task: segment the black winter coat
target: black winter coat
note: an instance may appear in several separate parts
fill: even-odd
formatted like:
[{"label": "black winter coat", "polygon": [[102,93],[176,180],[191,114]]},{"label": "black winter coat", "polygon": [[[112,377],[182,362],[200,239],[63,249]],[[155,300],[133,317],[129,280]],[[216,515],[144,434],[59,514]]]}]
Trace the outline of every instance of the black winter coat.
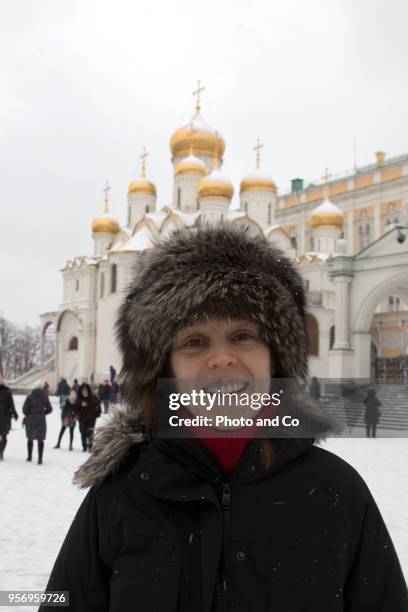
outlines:
[{"label": "black winter coat", "polygon": [[69,590],[71,611],[79,612],[372,612],[406,612],[408,608],[407,590],[396,553],[378,508],[365,483],[353,468],[337,456],[314,445],[312,440],[278,440],[278,465],[268,475],[258,460],[254,441],[248,445],[231,480],[212,454],[196,440],[155,440],[134,445],[116,473],[107,477],[101,486],[91,488],[77,513],[54,566],[47,590]]},{"label": "black winter coat", "polygon": [[26,435],[28,440],[44,441],[46,437],[46,415],[52,412],[52,407],[49,400],[41,389],[34,389],[26,399],[23,406],[23,412],[25,416],[25,421]]},{"label": "black winter coat", "polygon": [[0,385],[0,435],[7,435],[10,430],[11,426],[11,419],[13,418],[17,419],[18,417],[17,413],[15,409],[14,402],[11,390],[5,385]]},{"label": "black winter coat", "polygon": [[365,422],[368,424],[378,424],[381,414],[379,409],[382,404],[380,400],[375,396],[365,398],[364,403],[366,407],[365,410]]}]

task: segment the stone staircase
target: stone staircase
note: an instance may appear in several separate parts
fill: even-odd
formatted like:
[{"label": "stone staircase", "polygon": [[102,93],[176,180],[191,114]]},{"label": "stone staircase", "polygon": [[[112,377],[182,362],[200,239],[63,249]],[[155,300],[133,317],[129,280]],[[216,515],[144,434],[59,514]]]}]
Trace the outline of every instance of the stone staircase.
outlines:
[{"label": "stone staircase", "polygon": [[[408,385],[383,383],[381,384],[370,384],[369,387],[375,389],[377,397],[381,402],[382,406],[380,407],[381,415],[378,426],[380,429],[392,430],[396,432],[401,431],[401,436],[408,436]],[[355,428],[365,428],[364,413],[365,408],[364,400],[367,395],[368,384],[357,388],[343,396],[341,393],[327,393],[322,396],[320,401],[324,405],[326,405],[328,410],[340,418],[342,422],[346,424],[351,431]]]}]

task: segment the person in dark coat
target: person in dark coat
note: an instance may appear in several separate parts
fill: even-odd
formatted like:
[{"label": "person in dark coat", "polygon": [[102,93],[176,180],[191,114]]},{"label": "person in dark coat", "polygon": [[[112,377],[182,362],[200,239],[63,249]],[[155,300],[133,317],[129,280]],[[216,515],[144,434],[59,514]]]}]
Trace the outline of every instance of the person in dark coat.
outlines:
[{"label": "person in dark coat", "polygon": [[110,390],[110,404],[114,405],[118,402],[119,386],[116,380],[115,380],[111,383]]},{"label": "person in dark coat", "polygon": [[73,382],[72,388],[78,395],[80,385],[77,378],[75,378]]},{"label": "person in dark coat", "polygon": [[253,384],[262,379],[307,379],[307,326],[303,280],[281,250],[263,237],[230,225],[175,231],[137,261],[134,277],[118,313],[117,334],[123,361],[122,373],[127,404],[97,430],[91,455],[75,474],[75,483],[90,489],[78,511],[55,562],[46,590],[69,591],[71,608],[77,612],[153,612],[249,612],[273,610],[281,612],[408,612],[408,593],[396,552],[379,510],[364,480],[347,462],[317,445],[335,427],[334,419],[317,404],[306,399],[295,407],[299,417],[314,424],[314,437],[225,437],[194,435],[183,437],[160,435],[157,380],[166,377],[178,389],[182,380],[210,379],[209,384],[228,387],[234,379]]},{"label": "person in dark coat", "polygon": [[0,375],[0,461],[3,461],[4,457],[4,451],[7,444],[7,437],[11,427],[11,419],[13,418],[17,421],[18,415],[16,411],[11,390],[5,383],[4,379]]},{"label": "person in dark coat", "polygon": [[310,396],[316,401],[319,401],[321,394],[320,385],[317,377],[313,375],[312,380],[309,389]]},{"label": "person in dark coat", "polygon": [[61,409],[65,406],[66,402],[67,399],[70,392],[70,387],[66,379],[62,377],[61,378],[57,387],[57,395],[59,398],[60,407]]},{"label": "person in dark coat", "polygon": [[33,443],[37,439],[38,447],[38,464],[41,465],[43,461],[44,442],[46,438],[46,416],[52,412],[52,407],[48,398],[45,396],[42,385],[38,385],[27,397],[23,405],[23,412],[25,416],[25,424],[27,440],[27,446],[28,452],[27,461],[32,461]]},{"label": "person in dark coat", "polygon": [[104,409],[104,413],[108,413],[109,412],[111,392],[111,387],[108,380],[106,379],[105,378],[104,382],[99,385],[98,390],[98,395],[103,405]]},{"label": "person in dark coat", "polygon": [[110,381],[111,383],[115,380],[117,372],[113,365],[111,365],[109,369],[110,371]]},{"label": "person in dark coat", "polygon": [[69,450],[72,451],[73,449],[73,443],[74,431],[78,417],[79,406],[77,394],[74,390],[71,390],[64,407],[61,413],[61,417],[62,423],[61,428],[56,446],[53,448],[58,449],[60,448],[61,441],[66,429],[69,428],[69,437],[70,435]]},{"label": "person in dark coat", "polygon": [[365,413],[366,433],[366,437],[370,437],[376,438],[376,430],[381,414],[379,409],[381,405],[381,401],[377,398],[376,393],[374,389],[368,389],[367,396],[364,400],[365,408]]},{"label": "person in dark coat", "polygon": [[78,399],[78,419],[83,451],[91,450],[93,442],[93,436],[96,420],[101,414],[100,400],[92,392],[90,386],[86,383],[82,383],[79,388]]}]

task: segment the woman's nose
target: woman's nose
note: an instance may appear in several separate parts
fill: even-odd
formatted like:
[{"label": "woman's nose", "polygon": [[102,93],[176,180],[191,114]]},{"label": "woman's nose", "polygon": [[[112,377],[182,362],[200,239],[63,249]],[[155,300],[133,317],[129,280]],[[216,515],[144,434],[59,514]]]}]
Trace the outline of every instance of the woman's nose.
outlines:
[{"label": "woman's nose", "polygon": [[208,358],[207,363],[208,368],[221,368],[230,367],[237,364],[238,360],[236,356],[227,351],[223,350],[217,350]]}]

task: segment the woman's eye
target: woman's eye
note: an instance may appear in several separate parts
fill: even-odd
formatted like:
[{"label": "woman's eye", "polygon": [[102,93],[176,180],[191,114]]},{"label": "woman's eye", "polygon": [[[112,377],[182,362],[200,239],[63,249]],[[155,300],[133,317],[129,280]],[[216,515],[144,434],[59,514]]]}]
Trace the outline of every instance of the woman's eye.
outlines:
[{"label": "woman's eye", "polygon": [[199,338],[193,338],[184,342],[183,346],[189,348],[202,346],[203,342],[203,340]]},{"label": "woman's eye", "polygon": [[256,337],[254,335],[248,332],[240,332],[236,334],[235,333],[234,340],[235,340],[239,342],[251,340],[252,340]]}]

